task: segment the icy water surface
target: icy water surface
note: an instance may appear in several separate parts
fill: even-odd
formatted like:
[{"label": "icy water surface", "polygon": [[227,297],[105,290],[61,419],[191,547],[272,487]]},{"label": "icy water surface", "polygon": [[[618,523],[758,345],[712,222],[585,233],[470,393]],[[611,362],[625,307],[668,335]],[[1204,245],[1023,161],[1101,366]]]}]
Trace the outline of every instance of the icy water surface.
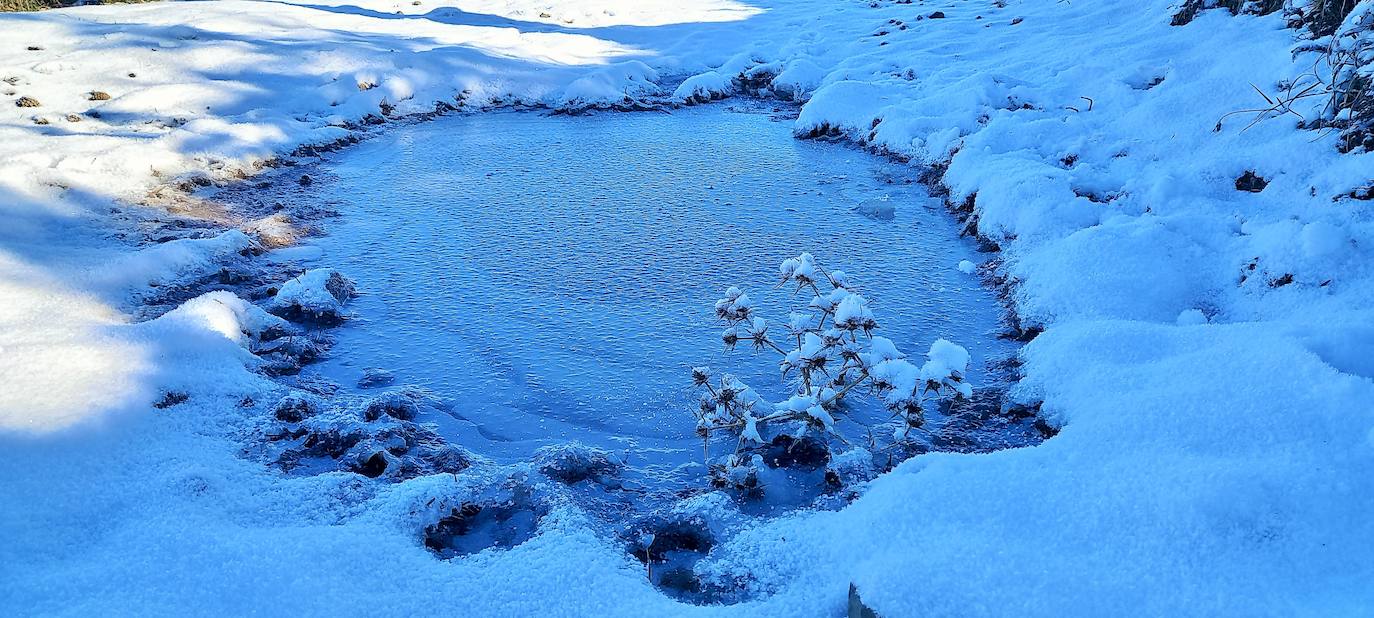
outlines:
[{"label": "icy water surface", "polygon": [[[612,449],[641,471],[699,475],[702,447],[694,432],[689,367],[703,364],[737,373],[762,392],[782,398],[775,357],[723,352],[712,304],[729,284],[743,287],[773,322],[785,319],[787,304],[806,301],[774,286],[779,261],[807,250],[828,267],[846,270],[870,299],[884,334],[914,357],[940,336],[966,346],[975,358],[970,378],[978,386],[997,378],[985,363],[1006,359],[1014,345],[995,338],[1000,310],[992,294],[955,266],[962,259],[980,260],[971,242],[960,238],[949,215],[915,183],[915,170],[844,146],[795,140],[790,120],[762,110],[715,106],[662,113],[605,114],[577,117],[503,113],[456,117],[403,127],[334,155],[325,167],[335,178],[314,186],[343,216],[326,224],[318,265],[338,268],[357,281],[362,295],[351,307],[356,319],[337,331],[331,358],[309,369],[352,389],[367,367],[391,369],[401,383],[424,385],[454,402],[452,418],[430,418],[455,442],[497,461],[524,459],[540,445],[573,440]],[[896,211],[890,218],[860,214],[886,202]]]}]

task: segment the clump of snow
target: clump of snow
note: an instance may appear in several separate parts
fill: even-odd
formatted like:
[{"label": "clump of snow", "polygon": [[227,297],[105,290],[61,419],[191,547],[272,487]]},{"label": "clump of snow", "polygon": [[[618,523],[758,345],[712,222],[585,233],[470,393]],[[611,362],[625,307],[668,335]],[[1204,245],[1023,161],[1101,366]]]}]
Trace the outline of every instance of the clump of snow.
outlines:
[{"label": "clump of snow", "polygon": [[1181,312],[1176,319],[1176,323],[1181,326],[1199,325],[1209,323],[1206,316],[1200,309],[1189,309]]},{"label": "clump of snow", "polygon": [[160,320],[195,322],[233,342],[243,345],[251,339],[260,338],[271,330],[284,331],[290,328],[286,321],[269,313],[229,292],[215,291],[189,300],[163,316]]},{"label": "clump of snow", "polygon": [[285,282],[273,297],[269,305],[271,311],[291,318],[303,318],[326,322],[343,320],[346,316],[345,305],[356,294],[353,282],[335,270],[326,268],[310,269],[300,275]]},{"label": "clump of snow", "polygon": [[595,106],[606,106],[610,102],[642,100],[661,93],[657,83],[660,75],[652,68],[641,61],[628,61],[597,70],[575,80],[564,89],[559,107],[568,108]]},{"label": "clump of snow", "polygon": [[252,239],[239,230],[229,230],[213,237],[179,239],[149,246],[138,251],[124,254],[94,269],[88,276],[92,285],[110,295],[141,295],[151,288],[198,278],[219,270],[224,262],[236,254],[241,255],[255,250],[256,245]]},{"label": "clump of snow", "polygon": [[703,103],[723,98],[735,91],[734,80],[732,76],[713,71],[695,75],[682,82],[673,93],[672,97],[677,100],[689,103]]},{"label": "clump of snow", "polygon": [[949,387],[966,397],[972,397],[972,386],[962,381],[971,357],[965,348],[943,339],[937,339],[931,346],[927,354],[927,361],[921,366],[921,376],[927,385],[935,385],[934,388]]},{"label": "clump of snow", "polygon": [[797,100],[803,100],[818,87],[828,72],[815,62],[807,58],[799,58],[787,62],[782,70],[773,79],[770,85],[775,94],[782,97]]},{"label": "clump of snow", "polygon": [[966,274],[970,274],[974,273],[976,268],[975,264],[971,261],[967,260],[961,260],[957,265],[958,270]]},{"label": "clump of snow", "polygon": [[403,388],[361,402],[361,412],[342,402],[327,402],[318,396],[299,392],[288,393],[272,407],[270,418],[261,420],[259,430],[267,443],[261,457],[286,472],[346,470],[371,478],[384,477],[390,480],[402,480],[435,473],[458,473],[472,465],[475,457],[461,448],[447,443],[428,427],[414,422],[422,414],[440,409],[443,404],[419,388]]}]

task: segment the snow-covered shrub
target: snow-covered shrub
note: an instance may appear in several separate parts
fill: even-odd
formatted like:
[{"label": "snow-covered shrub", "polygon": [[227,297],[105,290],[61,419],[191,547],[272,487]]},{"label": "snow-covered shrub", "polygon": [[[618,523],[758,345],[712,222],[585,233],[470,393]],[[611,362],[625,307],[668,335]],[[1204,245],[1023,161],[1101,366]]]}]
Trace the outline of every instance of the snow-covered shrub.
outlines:
[{"label": "snow-covered shrub", "polygon": [[728,350],[745,341],[757,352],[770,351],[780,354],[781,377],[791,385],[791,394],[781,402],[769,402],[731,374],[714,375],[707,367],[692,368],[693,382],[705,391],[696,412],[699,433],[707,443],[714,432],[728,432],[738,437],[737,448],[726,463],[727,470],[753,459],[736,457],[744,447],[768,444],[779,434],[798,439],[810,434],[842,440],[835,423],[844,417],[845,397],[867,392],[883,404],[897,421],[893,433],[894,441],[908,440],[911,431],[925,425],[924,410],[942,397],[971,397],[972,387],[963,379],[970,356],[964,348],[943,339],[934,341],[920,366],[908,360],[890,339],[872,334],[879,326],[867,301],[843,271],[827,271],[808,252],[781,262],[779,285],[793,285],[796,293],[811,296],[804,310],[792,313],[780,331],[755,313],[753,300],[739,288],[731,287],[715,305],[715,314],[726,326],[721,338]]},{"label": "snow-covered shrub", "polygon": [[1311,32],[1318,37],[1332,34],[1341,27],[1343,22],[1353,11],[1358,9],[1359,0],[1292,0],[1287,10],[1290,17],[1294,22],[1306,25]]},{"label": "snow-covered shrub", "polygon": [[1290,16],[1298,23],[1308,23],[1316,39],[1295,48],[1295,58],[1311,62],[1307,69],[1293,77],[1279,82],[1271,93],[1255,87],[1263,103],[1250,108],[1233,111],[1220,118],[1215,128],[1218,132],[1232,115],[1240,115],[1251,118],[1246,128],[1266,119],[1291,115],[1299,119],[1299,128],[1341,132],[1340,150],[1347,152],[1360,148],[1374,149],[1374,3],[1367,2],[1311,0],[1290,6]]},{"label": "snow-covered shrub", "polygon": [[1283,0],[1187,0],[1177,7],[1170,24],[1178,27],[1192,22],[1202,10],[1208,9],[1221,8],[1229,10],[1231,14],[1267,15],[1283,8]]}]

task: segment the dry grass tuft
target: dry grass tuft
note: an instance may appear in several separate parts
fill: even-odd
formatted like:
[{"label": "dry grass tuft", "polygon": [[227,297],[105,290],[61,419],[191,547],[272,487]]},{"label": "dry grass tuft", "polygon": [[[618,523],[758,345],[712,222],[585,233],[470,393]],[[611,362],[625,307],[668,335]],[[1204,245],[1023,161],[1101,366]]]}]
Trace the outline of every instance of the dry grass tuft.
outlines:
[{"label": "dry grass tuft", "polygon": [[[74,0],[0,0],[0,12],[27,12],[74,6],[79,3]],[[148,2],[153,0],[89,0],[85,4],[115,4]]]}]

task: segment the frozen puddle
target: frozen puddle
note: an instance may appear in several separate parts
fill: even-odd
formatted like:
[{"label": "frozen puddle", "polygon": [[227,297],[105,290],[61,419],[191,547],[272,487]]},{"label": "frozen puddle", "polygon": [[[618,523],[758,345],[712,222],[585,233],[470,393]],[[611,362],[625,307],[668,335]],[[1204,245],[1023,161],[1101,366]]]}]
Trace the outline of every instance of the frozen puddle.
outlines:
[{"label": "frozen puddle", "polygon": [[[310,241],[321,250],[306,266],[331,266],[356,280],[361,296],[350,306],[354,319],[332,333],[336,341],[327,359],[306,369],[303,378],[324,377],[357,394],[376,393],[356,386],[369,368],[388,369],[400,384],[420,384],[452,402],[452,413],[422,416],[450,441],[500,463],[527,460],[539,446],[575,441],[611,450],[637,475],[673,485],[704,480],[702,448],[690,410],[697,404],[688,368],[700,364],[732,372],[777,401],[785,398],[774,357],[723,351],[711,306],[727,286],[740,285],[755,299],[763,316],[780,321],[801,298],[775,287],[779,262],[804,250],[855,279],[871,301],[883,333],[909,354],[919,355],[939,336],[966,346],[974,358],[969,379],[985,387],[1001,378],[992,365],[1013,355],[1015,344],[997,339],[1001,311],[992,293],[955,265],[980,257],[940,204],[915,183],[916,170],[844,146],[793,139],[790,120],[762,109],[710,106],[663,113],[620,113],[573,117],[511,112],[452,117],[392,129],[383,135],[329,156],[310,195],[343,215],[324,223],[327,235]],[[864,434],[862,426],[842,423],[852,436]]]}]

